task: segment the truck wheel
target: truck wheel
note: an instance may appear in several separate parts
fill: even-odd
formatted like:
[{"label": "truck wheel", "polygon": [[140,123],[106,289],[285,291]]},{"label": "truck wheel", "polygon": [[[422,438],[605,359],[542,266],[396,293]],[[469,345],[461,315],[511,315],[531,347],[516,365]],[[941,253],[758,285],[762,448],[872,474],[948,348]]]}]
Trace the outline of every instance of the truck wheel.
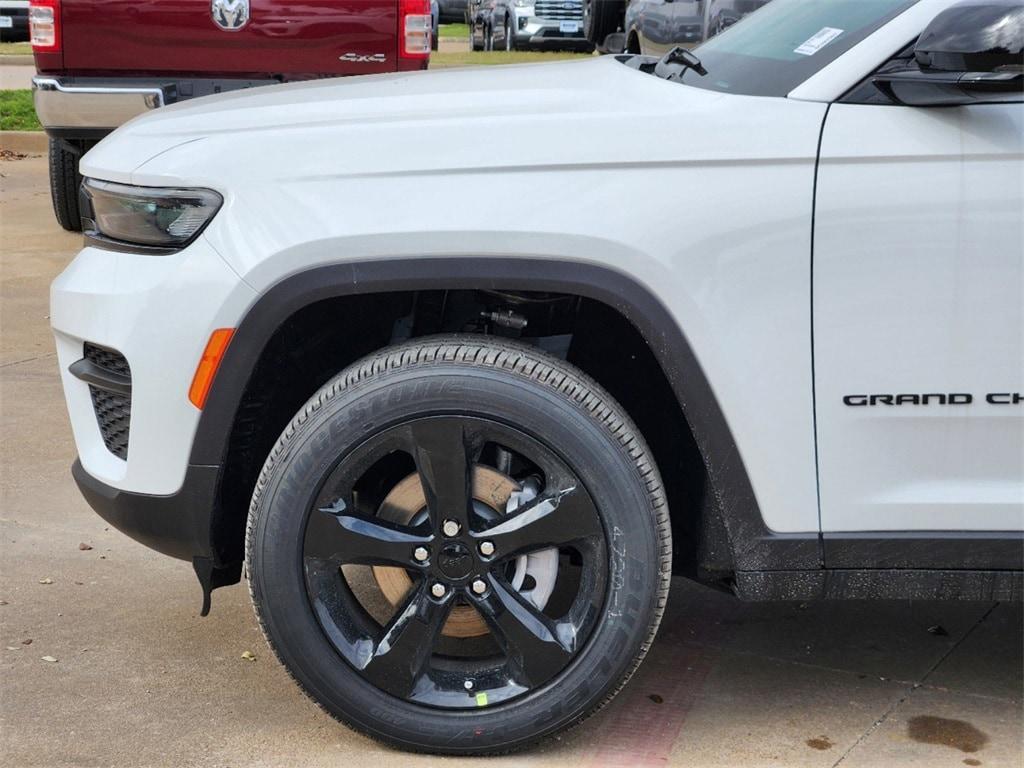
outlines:
[{"label": "truck wheel", "polygon": [[63,147],[60,141],[50,139],[48,160],[51,197],[55,216],[61,227],[69,231],[81,231],[81,224],[78,194],[82,179],[78,172],[79,155]]},{"label": "truck wheel", "polygon": [[608,702],[634,671],[652,642],[668,593],[671,553],[668,512],[659,474],[637,429],[609,394],[573,366],[530,347],[478,335],[424,338],[382,351],[352,365],[323,387],[292,420],[264,465],[252,499],[246,541],[247,571],[254,608],[269,644],[306,693],[338,719],[375,738],[406,749],[455,754],[504,753],[581,721]]},{"label": "truck wheel", "polygon": [[624,12],[624,0],[584,0],[583,7],[583,30],[586,37],[597,46],[602,46],[607,35],[617,31]]}]

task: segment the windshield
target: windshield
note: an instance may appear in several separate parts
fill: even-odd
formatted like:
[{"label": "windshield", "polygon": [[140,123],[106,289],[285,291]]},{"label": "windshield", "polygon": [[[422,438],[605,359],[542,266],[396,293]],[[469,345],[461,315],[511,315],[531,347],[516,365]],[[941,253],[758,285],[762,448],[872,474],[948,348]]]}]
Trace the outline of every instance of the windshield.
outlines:
[{"label": "windshield", "polygon": [[680,79],[687,85],[710,90],[758,96],[783,96],[918,0],[774,0],[731,28],[694,50],[709,74],[702,77],[692,70],[686,71]]}]

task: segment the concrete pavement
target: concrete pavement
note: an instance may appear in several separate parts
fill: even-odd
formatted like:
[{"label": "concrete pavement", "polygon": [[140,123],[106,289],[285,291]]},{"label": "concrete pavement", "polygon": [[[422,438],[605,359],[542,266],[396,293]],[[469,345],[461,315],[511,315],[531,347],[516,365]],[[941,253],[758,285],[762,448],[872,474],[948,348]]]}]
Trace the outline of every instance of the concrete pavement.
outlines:
[{"label": "concrete pavement", "polygon": [[0,90],[30,89],[32,78],[35,74],[35,69],[33,65],[15,64],[0,62]]},{"label": "concrete pavement", "polygon": [[11,768],[76,766],[505,766],[779,766],[890,768],[898,766],[1019,768],[1022,764],[1022,606],[984,603],[854,602],[806,604],[741,604],[728,596],[676,579],[659,639],[636,677],[609,707],[580,728],[524,754],[482,761],[412,756],[386,749],[334,722],[300,694],[263,644],[242,585],[216,592],[211,617],[199,619],[200,595],[189,565],[154,554],[103,524],[78,495],[68,472],[74,454],[48,327],[47,286],[73,256],[81,238],[60,231],[51,214],[44,157],[0,162],[0,679],[0,764]]}]

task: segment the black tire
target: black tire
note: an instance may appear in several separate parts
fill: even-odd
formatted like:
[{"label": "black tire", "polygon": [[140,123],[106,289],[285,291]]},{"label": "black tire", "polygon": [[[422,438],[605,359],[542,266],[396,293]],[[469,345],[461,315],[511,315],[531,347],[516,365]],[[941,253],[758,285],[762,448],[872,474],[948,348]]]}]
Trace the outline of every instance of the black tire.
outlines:
[{"label": "black tire", "polygon": [[625,0],[584,0],[583,19],[583,28],[584,34],[589,41],[598,47],[602,46],[607,35],[616,32],[623,18],[625,6]]},{"label": "black tire", "polygon": [[[607,703],[632,675],[654,639],[669,590],[671,547],[668,511],[658,471],[641,436],[618,404],[592,380],[571,365],[525,345],[479,336],[447,336],[422,339],[384,350],[352,365],[323,387],[294,418],[267,459],[252,497],[246,537],[246,571],[257,618],[272,649],[306,694],[335,717],[367,735],[404,749],[451,754],[492,754],[512,751],[584,720]],[[513,680],[479,673],[483,704],[465,671],[452,672],[452,657],[416,653],[413,667],[396,649],[430,648],[448,631],[429,616],[441,600],[426,596],[427,583],[438,584],[437,570],[463,561],[446,557],[455,540],[443,538],[433,523],[445,486],[440,477],[464,449],[464,472],[476,472],[484,459],[468,451],[476,429],[497,431],[504,445],[540,450],[540,466],[553,487],[539,491],[531,509],[544,511],[516,518],[514,507],[501,521],[520,519],[517,536],[525,533],[534,548],[567,538],[579,542],[579,581],[568,593],[571,606],[563,617],[540,617],[553,628],[543,644],[520,644],[518,640],[536,641],[536,612],[526,607],[524,592],[509,601],[509,583],[488,572],[489,592],[474,596],[469,584],[451,583],[446,603],[469,602],[487,622],[491,638],[509,652],[502,671],[527,669],[524,679],[543,681],[488,700],[487,680]],[[436,539],[429,562],[401,566],[423,568],[421,586],[412,586],[388,623],[390,643],[359,648],[367,670],[393,652],[402,664],[385,667],[408,677],[397,696],[391,678],[358,671],[339,635],[366,619],[357,610],[338,613],[337,605],[351,606],[351,589],[340,569],[339,547],[368,563],[365,545],[392,541],[352,533],[377,524],[360,513],[361,498],[336,491],[366,481],[348,468],[364,471],[371,461],[392,461],[400,441],[408,440],[418,458],[411,478],[434,490],[421,513],[429,518],[403,533],[431,530]],[[468,695],[456,684],[439,706],[424,705],[421,691],[465,678]],[[545,666],[557,638],[579,637],[560,650],[560,665],[528,670],[531,664]],[[495,526],[479,531],[472,502],[464,536],[494,538]],[[525,549],[506,539],[494,539],[509,554],[504,571]],[[563,633],[568,615],[580,618],[578,635]],[[574,567],[570,555],[560,550],[557,569]],[[547,521],[543,534],[533,527],[538,519]],[[525,624],[518,619],[522,610],[532,611]],[[572,476],[571,486],[553,478]],[[353,485],[333,485],[340,476]],[[437,430],[450,437],[436,442]]]},{"label": "black tire", "polygon": [[78,172],[79,155],[63,147],[60,141],[49,139],[49,176],[51,196],[55,216],[61,227],[68,231],[81,231],[81,221],[79,205],[79,189],[82,179]]}]

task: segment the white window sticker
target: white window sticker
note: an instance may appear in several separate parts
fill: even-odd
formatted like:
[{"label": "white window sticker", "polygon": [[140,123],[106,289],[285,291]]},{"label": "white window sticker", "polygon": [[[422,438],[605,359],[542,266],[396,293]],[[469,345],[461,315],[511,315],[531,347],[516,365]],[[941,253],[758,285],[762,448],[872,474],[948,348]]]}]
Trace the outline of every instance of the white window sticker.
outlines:
[{"label": "white window sticker", "polygon": [[802,55],[810,56],[816,53],[832,41],[842,34],[844,30],[828,27],[824,27],[794,50],[794,53]]}]

